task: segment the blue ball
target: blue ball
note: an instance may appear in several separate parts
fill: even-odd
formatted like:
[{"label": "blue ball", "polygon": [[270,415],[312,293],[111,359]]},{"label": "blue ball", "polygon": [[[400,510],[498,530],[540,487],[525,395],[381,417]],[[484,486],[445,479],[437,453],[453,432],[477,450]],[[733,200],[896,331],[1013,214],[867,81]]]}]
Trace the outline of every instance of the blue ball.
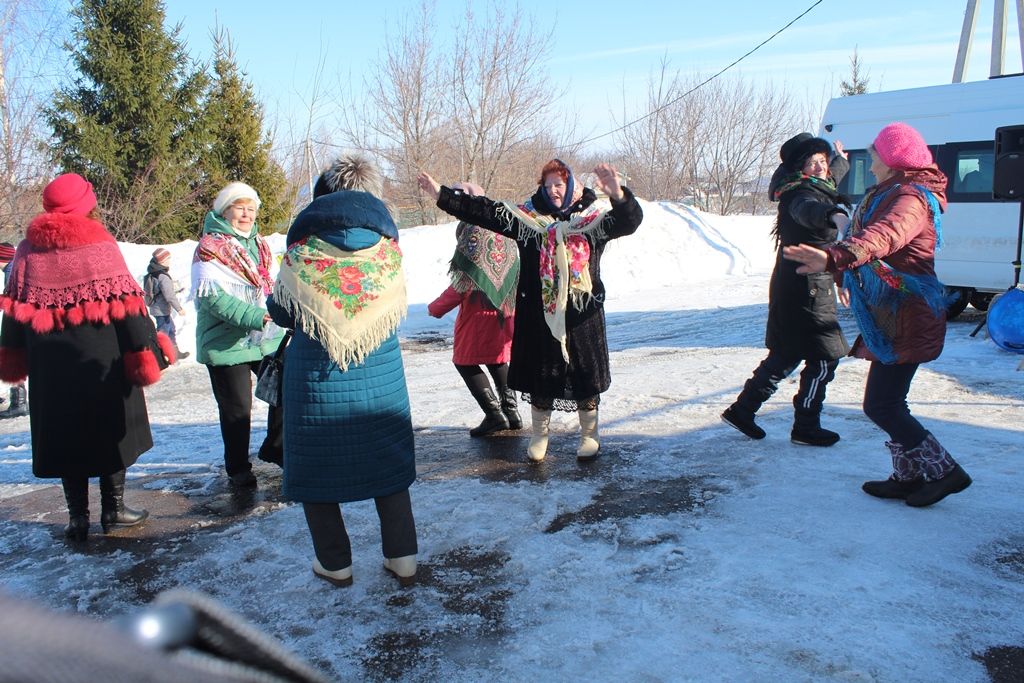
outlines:
[{"label": "blue ball", "polygon": [[990,338],[1002,349],[1016,353],[1024,353],[1024,290],[1013,288],[997,298],[990,307],[987,313],[987,327]]}]

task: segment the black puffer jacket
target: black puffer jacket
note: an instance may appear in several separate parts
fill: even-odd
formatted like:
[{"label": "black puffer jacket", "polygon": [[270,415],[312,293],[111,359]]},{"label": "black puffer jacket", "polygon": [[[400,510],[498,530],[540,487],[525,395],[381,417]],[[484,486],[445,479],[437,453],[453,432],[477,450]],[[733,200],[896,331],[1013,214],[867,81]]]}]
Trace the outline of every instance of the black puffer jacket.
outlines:
[{"label": "black puffer jacket", "polygon": [[[772,274],[769,293],[769,309],[765,343],[768,348],[793,358],[809,360],[835,360],[846,355],[850,348],[837,321],[836,296],[833,276],[828,273],[802,275],[795,272],[801,264],[782,258],[782,246],[805,244],[823,248],[837,241],[838,232],[830,216],[843,208],[844,198],[835,191],[820,184],[806,181],[780,196],[776,229],[778,241],[777,260]],[[777,173],[773,180],[773,194],[786,175]]]}]

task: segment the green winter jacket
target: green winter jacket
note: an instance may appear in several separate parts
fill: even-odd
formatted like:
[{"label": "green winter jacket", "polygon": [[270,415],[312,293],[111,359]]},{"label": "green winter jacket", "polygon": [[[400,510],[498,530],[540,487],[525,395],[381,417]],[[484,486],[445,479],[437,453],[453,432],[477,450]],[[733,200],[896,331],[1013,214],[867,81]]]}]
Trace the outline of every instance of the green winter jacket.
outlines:
[{"label": "green winter jacket", "polygon": [[[264,328],[265,308],[249,303],[224,291],[218,291],[197,298],[196,337],[197,363],[217,366],[236,365],[259,360],[277,350],[284,332],[255,344],[252,338]],[[258,262],[258,233],[255,224],[250,238],[239,237],[221,217],[211,211],[207,215],[204,222],[203,234],[220,233],[233,237],[243,246],[254,260]]]}]

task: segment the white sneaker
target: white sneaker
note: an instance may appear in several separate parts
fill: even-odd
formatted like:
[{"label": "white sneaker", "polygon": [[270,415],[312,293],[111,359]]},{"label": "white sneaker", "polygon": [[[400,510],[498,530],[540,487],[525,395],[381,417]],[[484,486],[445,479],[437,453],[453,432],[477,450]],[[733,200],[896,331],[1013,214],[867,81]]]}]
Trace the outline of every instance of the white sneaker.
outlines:
[{"label": "white sneaker", "polygon": [[405,587],[413,585],[415,583],[417,567],[416,554],[395,558],[385,558],[383,565],[386,571],[387,571],[397,578],[401,586]]},{"label": "white sneaker", "polygon": [[336,586],[343,587],[351,586],[353,582],[353,577],[352,566],[333,571],[325,569],[318,559],[314,558],[312,568],[315,575],[323,579]]}]

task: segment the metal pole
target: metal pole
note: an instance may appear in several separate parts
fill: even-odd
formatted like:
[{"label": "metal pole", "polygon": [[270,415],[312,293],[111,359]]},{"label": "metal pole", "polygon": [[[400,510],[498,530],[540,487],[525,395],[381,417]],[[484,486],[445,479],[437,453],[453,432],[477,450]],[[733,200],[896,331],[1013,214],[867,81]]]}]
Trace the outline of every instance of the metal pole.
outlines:
[{"label": "metal pole", "polygon": [[1019,46],[1021,53],[1021,57],[1022,71],[1024,71],[1024,0],[1017,0],[1016,4],[1017,12],[1017,19],[1019,42]]},{"label": "metal pole", "polygon": [[1002,75],[1004,71],[1004,55],[1005,51],[1004,47],[1006,35],[1006,14],[1008,0],[996,0],[994,7],[992,37],[990,68],[990,77],[994,77]]},{"label": "metal pole", "polygon": [[[963,82],[969,59],[978,11],[978,5],[977,0],[967,0],[962,28],[954,70],[952,82],[957,83]],[[1018,2],[1024,2],[1024,0],[1018,0]]]}]

